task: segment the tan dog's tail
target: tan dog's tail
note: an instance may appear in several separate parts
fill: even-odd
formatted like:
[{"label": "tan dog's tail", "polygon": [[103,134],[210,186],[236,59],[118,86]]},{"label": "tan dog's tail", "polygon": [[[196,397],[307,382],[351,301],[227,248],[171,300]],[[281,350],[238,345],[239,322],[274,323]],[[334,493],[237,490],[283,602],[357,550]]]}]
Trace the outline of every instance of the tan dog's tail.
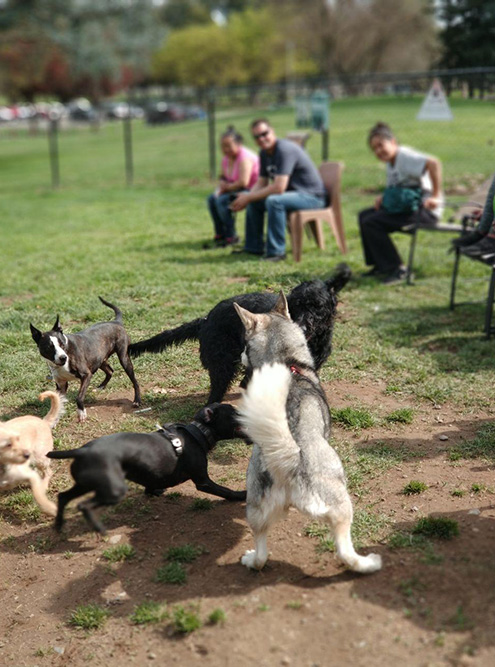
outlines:
[{"label": "tan dog's tail", "polygon": [[47,391],[39,394],[39,399],[43,401],[50,397],[51,403],[50,410],[44,418],[53,430],[58,421],[65,411],[65,397],[62,397],[59,393],[52,391]]}]

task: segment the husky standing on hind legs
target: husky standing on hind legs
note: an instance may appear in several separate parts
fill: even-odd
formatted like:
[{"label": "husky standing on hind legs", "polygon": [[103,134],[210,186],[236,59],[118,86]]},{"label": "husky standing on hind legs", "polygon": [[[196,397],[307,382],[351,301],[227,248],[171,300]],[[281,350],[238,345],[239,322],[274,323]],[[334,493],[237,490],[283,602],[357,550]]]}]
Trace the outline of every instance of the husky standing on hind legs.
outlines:
[{"label": "husky standing on hind legs", "polygon": [[316,519],[328,522],[333,530],[338,557],[352,570],[366,574],[381,569],[381,557],[375,553],[360,557],[354,549],[351,538],[352,504],[347,490],[344,471],[338,455],[328,442],[330,431],[330,412],[326,398],[314,368],[314,363],[302,330],[290,320],[286,297],[282,293],[273,311],[265,314],[254,314],[234,304],[246,330],[246,346],[243,360],[254,372],[238,408],[243,429],[254,444],[247,474],[247,520],[254,533],[255,549],[244,554],[242,563],[252,569],[262,569],[268,559],[267,534],[272,524],[284,517],[289,507],[293,506]]}]

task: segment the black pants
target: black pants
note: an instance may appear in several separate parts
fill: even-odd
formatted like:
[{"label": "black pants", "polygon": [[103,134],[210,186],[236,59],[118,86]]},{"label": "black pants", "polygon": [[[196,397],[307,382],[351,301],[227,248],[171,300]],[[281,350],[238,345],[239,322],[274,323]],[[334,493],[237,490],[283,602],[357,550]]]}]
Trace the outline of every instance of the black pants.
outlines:
[{"label": "black pants", "polygon": [[402,260],[390,236],[394,232],[400,231],[405,226],[419,223],[433,225],[436,221],[436,217],[428,210],[422,208],[415,212],[408,214],[392,214],[380,209],[370,208],[360,211],[359,216],[359,223],[365,261],[366,265],[375,266],[377,270],[385,274],[392,273],[402,265]]}]

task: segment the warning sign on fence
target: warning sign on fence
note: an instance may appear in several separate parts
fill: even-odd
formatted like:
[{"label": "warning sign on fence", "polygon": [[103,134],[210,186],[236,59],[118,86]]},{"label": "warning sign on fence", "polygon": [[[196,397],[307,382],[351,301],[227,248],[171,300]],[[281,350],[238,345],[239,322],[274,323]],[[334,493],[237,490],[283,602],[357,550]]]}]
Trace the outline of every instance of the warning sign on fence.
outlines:
[{"label": "warning sign on fence", "polygon": [[446,96],[440,81],[435,78],[424,100],[417,117],[418,120],[452,120],[453,116]]}]

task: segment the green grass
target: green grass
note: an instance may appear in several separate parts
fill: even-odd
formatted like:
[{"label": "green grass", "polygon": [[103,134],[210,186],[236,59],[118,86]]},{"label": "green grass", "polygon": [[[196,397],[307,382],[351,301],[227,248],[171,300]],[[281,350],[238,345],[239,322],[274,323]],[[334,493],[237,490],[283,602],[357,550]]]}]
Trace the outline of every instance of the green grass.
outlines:
[{"label": "green grass", "polygon": [[187,544],[180,546],[170,547],[164,555],[165,560],[181,563],[190,563],[197,559],[204,552],[204,548],[201,546],[197,546],[189,544]]},{"label": "green grass", "polygon": [[131,545],[127,544],[123,544],[121,545],[117,545],[105,550],[102,554],[103,558],[111,563],[115,563],[120,562],[134,558],[136,554],[135,549]]},{"label": "green grass", "polygon": [[208,616],[208,623],[211,625],[224,625],[226,618],[226,614],[224,610],[220,608],[215,608]]},{"label": "green grass", "polygon": [[385,416],[385,422],[392,424],[397,423],[404,424],[408,424],[412,423],[414,416],[414,410],[410,408],[401,408],[392,412]]},{"label": "green grass", "polygon": [[207,498],[195,498],[188,508],[192,511],[203,512],[208,511],[212,509],[214,505],[212,501]]},{"label": "green grass", "polygon": [[410,495],[419,494],[427,490],[429,486],[423,482],[416,480],[412,480],[407,484],[406,484],[401,492],[405,495]]},{"label": "green grass", "polygon": [[163,583],[179,585],[185,584],[187,580],[187,574],[183,566],[180,562],[172,562],[159,568],[158,569],[155,575],[155,581],[159,583]]},{"label": "green grass", "polygon": [[164,604],[152,601],[146,601],[136,606],[130,618],[131,623],[138,625],[146,625],[159,623],[168,617],[168,614],[166,604]]},{"label": "green grass", "polygon": [[[2,133],[0,224],[3,251],[0,269],[0,394],[5,415],[35,406],[34,413],[45,413],[35,396],[50,384],[29,332],[29,321],[43,329],[52,325],[58,312],[67,331],[75,331],[110,315],[97,298],[98,293],[117,303],[123,310],[125,323],[133,340],[204,314],[223,297],[259,289],[289,289],[302,280],[325,275],[341,258],[331,239],[323,253],[306,240],[301,264],[295,265],[292,260],[272,266],[232,256],[228,250],[202,251],[201,244],[213,232],[204,201],[212,186],[208,178],[207,123],[197,122],[152,128],[134,122],[135,186],[125,187],[121,125],[108,123],[95,133],[86,127],[60,135],[61,189],[51,191],[46,136]],[[437,404],[450,399],[465,407],[488,407],[492,377],[492,346],[481,339],[483,304],[460,307],[451,313],[447,307],[452,259],[446,254],[449,234],[425,234],[418,239],[416,283],[412,288],[389,288],[357,278],[345,289],[346,321],[336,322],[333,358],[321,371],[324,382],[345,377],[349,383],[371,375],[405,398],[427,400]],[[349,252],[345,259],[358,272],[363,266],[356,217],[358,210],[372,202],[370,191],[384,184],[383,167],[368,150],[365,139],[367,130],[379,118],[388,120],[405,143],[436,153],[444,162],[445,181],[463,185],[489,176],[493,169],[495,150],[488,141],[495,130],[492,103],[453,99],[454,122],[444,124],[418,123],[415,118],[421,99],[343,99],[332,103],[331,158],[344,160],[343,209]],[[136,373],[144,388],[144,405],[153,407],[152,413],[139,418],[141,425],[156,419],[172,420],[190,419],[209,386],[194,345],[186,344],[160,355],[143,356],[135,362]],[[474,262],[464,261],[459,296],[484,297],[487,279],[486,268]],[[294,128],[294,111],[281,109],[269,114],[280,135]],[[108,389],[97,397],[102,400],[110,391],[132,392],[128,381],[118,366]],[[232,120],[245,131],[254,112],[247,110],[218,118],[219,129]],[[320,142],[316,133],[307,144],[314,161],[320,160]],[[133,427],[137,419],[132,413],[122,418],[123,431]],[[68,419],[74,419],[74,384],[69,392]],[[410,239],[396,234],[399,249],[406,251]],[[88,407],[94,401],[96,377],[88,394]],[[166,393],[152,393],[157,386]],[[63,429],[59,437],[66,447]]]},{"label": "green grass", "polygon": [[350,429],[364,429],[372,427],[375,423],[375,419],[369,411],[364,409],[358,409],[350,407],[348,407],[341,409],[332,409],[332,418],[334,422]]},{"label": "green grass", "polygon": [[491,423],[487,423],[480,428],[473,440],[463,441],[455,446],[448,454],[449,460],[454,461],[464,459],[468,459],[479,458],[491,461],[495,461],[495,424]]},{"label": "green grass", "polygon": [[172,612],[172,625],[176,632],[183,634],[189,634],[200,628],[202,624],[199,614],[198,607],[192,605],[187,608],[181,605],[177,605]]},{"label": "green grass", "polygon": [[68,622],[71,626],[89,631],[99,629],[103,626],[110,614],[107,610],[96,604],[79,605],[71,614]]},{"label": "green grass", "polygon": [[34,499],[31,491],[26,489],[22,489],[15,490],[10,494],[6,496],[0,496],[0,508],[3,507],[11,512],[22,521],[38,521],[43,515],[39,507]]},{"label": "green grass", "polygon": [[460,534],[458,524],[455,520],[441,517],[429,517],[423,517],[419,519],[413,529],[413,534],[420,535],[429,538],[435,538],[445,540],[449,540]]}]

